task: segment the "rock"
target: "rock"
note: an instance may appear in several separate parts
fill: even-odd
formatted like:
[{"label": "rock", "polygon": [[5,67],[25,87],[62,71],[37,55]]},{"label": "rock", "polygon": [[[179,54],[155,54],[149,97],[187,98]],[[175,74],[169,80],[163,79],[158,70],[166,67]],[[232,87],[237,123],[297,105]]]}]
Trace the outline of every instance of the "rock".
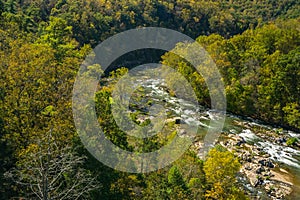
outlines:
[{"label": "rock", "polygon": [[278,141],[275,142],[282,144],[282,143],[286,143],[286,139],[283,137],[280,138],[276,140]]},{"label": "rock", "polygon": [[277,189],[276,191],[275,189],[275,196],[277,199],[281,199],[285,196],[284,195],[281,190]]},{"label": "rock", "polygon": [[266,177],[273,177],[274,175],[270,172],[265,172],[263,175]]},{"label": "rock", "polygon": [[179,131],[179,135],[183,135],[187,134],[186,130],[184,129],[180,129]]},{"label": "rock", "polygon": [[[255,148],[253,149],[252,150],[253,155],[258,156],[259,155],[260,155],[260,151],[259,151]],[[260,156],[259,156],[259,157],[260,157]]]},{"label": "rock", "polygon": [[242,137],[239,136],[234,139],[236,139],[236,143],[235,146],[241,146],[241,145],[246,143],[245,139]]},{"label": "rock", "polygon": [[273,161],[269,160],[266,162],[266,167],[273,168],[276,166],[271,162]]},{"label": "rock", "polygon": [[180,118],[176,118],[175,120],[175,124],[180,124],[182,120]]},{"label": "rock", "polygon": [[268,193],[268,194],[273,196],[274,194],[275,186],[272,184],[266,184],[265,188],[267,193]]},{"label": "rock", "polygon": [[265,154],[261,157],[266,158],[270,158],[272,156],[268,153]]},{"label": "rock", "polygon": [[267,185],[266,183],[265,189],[267,193],[271,198],[272,199],[283,199],[286,195],[290,194],[292,190],[290,189],[292,188],[288,188],[282,185],[272,184],[273,183],[268,183]]},{"label": "rock", "polygon": [[252,170],[253,167],[249,164],[250,165],[246,165],[245,168],[245,169],[249,171]]},{"label": "rock", "polygon": [[258,161],[258,163],[264,166],[266,161],[265,159],[262,159]]},{"label": "rock", "polygon": [[284,169],[280,168],[279,170],[284,173],[288,174],[289,172]]},{"label": "rock", "polygon": [[239,141],[234,145],[239,146],[240,146],[245,143],[243,141]]},{"label": "rock", "polygon": [[229,133],[236,134],[236,130],[232,129],[228,131],[231,132]]},{"label": "rock", "polygon": [[263,149],[259,147],[257,147],[258,152],[259,151],[263,151]]},{"label": "rock", "polygon": [[258,167],[255,172],[257,173],[255,174],[260,174],[265,171],[264,167]]},{"label": "rock", "polygon": [[264,182],[261,177],[257,177],[257,178],[254,182],[254,187],[256,187],[263,184]]},{"label": "rock", "polygon": [[175,117],[173,118],[168,119],[167,118],[166,123],[175,122],[175,124],[184,124],[184,121],[179,117]]},{"label": "rock", "polygon": [[266,160],[267,159],[264,159],[260,160],[257,162],[263,166],[265,166],[270,168],[274,168],[275,167],[271,160],[270,159]]},{"label": "rock", "polygon": [[248,152],[245,153],[241,156],[242,160],[249,162],[253,161],[252,160],[251,154]]}]

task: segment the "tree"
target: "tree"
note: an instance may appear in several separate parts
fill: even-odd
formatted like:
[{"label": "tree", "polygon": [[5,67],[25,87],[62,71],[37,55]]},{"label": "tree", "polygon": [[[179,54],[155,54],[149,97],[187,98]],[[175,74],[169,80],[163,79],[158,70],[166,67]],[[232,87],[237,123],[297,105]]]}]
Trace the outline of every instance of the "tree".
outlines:
[{"label": "tree", "polygon": [[17,13],[17,9],[18,3],[16,0],[7,0],[9,1],[5,2],[4,9],[5,7],[5,11],[15,14]]},{"label": "tree", "polygon": [[205,196],[209,199],[217,199],[221,200],[230,199],[246,199],[246,198],[242,191],[236,187],[237,179],[236,181],[236,176],[241,166],[237,158],[235,158],[233,154],[222,147],[219,146],[214,148],[209,151],[208,156],[204,164],[204,171],[206,175],[207,184],[210,186],[210,189],[207,191]]},{"label": "tree", "polygon": [[51,133],[47,136],[43,137],[35,143],[32,143],[27,150],[20,155],[21,159],[17,164],[16,168],[13,168],[5,174],[7,178],[11,178],[18,184],[22,185],[25,189],[27,198],[32,198],[44,200],[80,199],[84,199],[88,197],[90,192],[100,187],[96,181],[96,177],[93,177],[88,171],[83,169],[82,166],[86,158],[83,156],[79,156],[72,147],[57,143]]},{"label": "tree", "polygon": [[183,178],[181,173],[176,165],[172,166],[168,173],[168,183],[172,186],[176,187],[180,187],[185,190],[187,189],[186,184]]},{"label": "tree", "polygon": [[300,127],[300,106],[296,102],[294,103],[288,103],[283,109],[284,112],[286,116],[285,117],[286,122],[291,125],[296,127]]},{"label": "tree", "polygon": [[[298,99],[300,98],[299,89],[299,52],[300,36],[299,31],[296,27],[299,22],[297,20],[279,21],[254,29],[249,29],[240,35],[236,35],[227,40],[218,35],[214,34],[207,36],[201,36],[196,40],[205,47],[214,60],[223,76],[222,78],[226,85],[227,103],[227,107],[229,111],[240,115],[249,116],[273,123],[289,126],[299,127],[297,117],[299,112]],[[199,91],[199,85],[203,85],[200,79],[195,82],[198,87],[192,86],[195,90]],[[179,68],[181,64],[173,58]],[[200,102],[202,103],[201,98],[197,95]]]},{"label": "tree", "polygon": [[[66,54],[63,61],[59,62],[55,57],[56,50],[45,44],[31,43],[37,39],[32,34],[18,33],[13,29],[11,30],[1,31],[0,61],[1,65],[0,72],[0,102],[1,134],[0,138],[3,149],[3,162],[4,172],[16,164],[16,161],[22,162],[22,153],[27,152],[36,139],[40,137],[50,130],[53,126],[53,135],[58,134],[57,140],[72,146],[72,139],[74,139],[75,131],[73,124],[71,104],[71,92],[76,70],[80,63],[84,53],[80,50],[72,50],[72,55]],[[22,186],[14,187],[8,188],[0,188],[9,196],[14,194],[13,191],[22,191]],[[4,182],[0,185],[14,185],[9,182]],[[7,160],[6,156],[10,157]]]}]

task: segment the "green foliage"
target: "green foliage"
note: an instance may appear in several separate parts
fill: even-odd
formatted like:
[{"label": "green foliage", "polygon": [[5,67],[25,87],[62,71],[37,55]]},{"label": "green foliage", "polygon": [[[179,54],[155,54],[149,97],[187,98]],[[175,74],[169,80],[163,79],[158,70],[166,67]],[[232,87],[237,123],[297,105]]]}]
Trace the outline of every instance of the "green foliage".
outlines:
[{"label": "green foliage", "polygon": [[[230,39],[226,39],[219,35],[213,34],[209,36],[200,36],[197,40],[200,44],[204,46],[217,65],[225,83],[225,87],[227,98],[227,107],[229,111],[235,113],[261,119],[270,122],[288,126],[299,128],[299,107],[298,103],[300,98],[299,85],[300,78],[299,53],[300,37],[298,25],[300,19],[285,21],[279,21],[258,28],[254,30],[250,29],[239,35],[234,36]],[[162,63],[174,68],[188,79],[194,89],[199,102],[203,105],[209,106],[210,102],[209,95],[204,81],[204,77],[195,72],[193,68],[181,58],[171,53],[167,53],[162,58]],[[181,51],[187,51],[185,45],[179,45],[175,48],[181,48]],[[168,77],[169,80],[172,84],[172,77]]]},{"label": "green foliage", "polygon": [[287,103],[285,107],[282,109],[286,115],[285,119],[287,123],[291,125],[296,127],[300,127],[300,109],[298,103],[294,102],[295,103]]},{"label": "green foliage", "polygon": [[298,139],[296,138],[289,138],[286,142],[287,145],[289,146],[293,146],[297,144],[298,143]]},{"label": "green foliage", "polygon": [[17,13],[17,8],[18,4],[17,0],[9,0],[5,2],[4,7],[5,11],[15,14]]},{"label": "green foliage", "polygon": [[96,94],[95,100],[96,112],[99,117],[98,119],[101,127],[103,127],[103,130],[106,135],[114,144],[119,146],[125,149],[128,148],[128,144],[126,134],[120,130],[113,119],[112,113],[111,112],[111,108],[110,99],[111,93],[110,89],[105,88],[105,89],[98,92]]},{"label": "green foliage", "polygon": [[199,160],[193,152],[189,151],[183,155],[180,160],[176,161],[172,166],[144,175],[144,180],[147,187],[143,188],[143,193],[142,199],[170,199],[174,200],[179,199],[204,199],[205,187],[205,181],[203,169],[203,162]]},{"label": "green foliage", "polygon": [[[206,162],[200,161],[195,154],[188,152],[171,167],[144,175],[138,174],[134,175],[115,171],[98,162],[82,147],[77,136],[72,118],[71,97],[75,75],[86,54],[91,48],[112,35],[136,27],[156,26],[169,28],[180,31],[195,38],[200,35],[197,41],[203,45],[215,61],[221,71],[226,87],[229,111],[295,127],[300,127],[300,118],[299,103],[300,93],[299,46],[300,42],[299,29],[299,2],[294,0],[278,1],[246,1],[242,0],[234,1],[217,0],[213,1],[167,1],[155,0],[151,1],[123,0],[62,0],[58,1],[28,0],[24,1],[8,0],[0,0],[0,145],[0,187],[1,199],[8,199],[28,193],[29,189],[4,178],[3,174],[12,169],[18,169],[28,176],[35,174],[27,168],[37,166],[37,153],[41,152],[36,142],[51,130],[56,142],[61,145],[53,155],[53,159],[62,152],[62,146],[81,147],[78,157],[89,157],[71,172],[61,174],[61,182],[67,189],[77,171],[84,171],[98,179],[102,186],[101,190],[92,192],[92,199],[203,199],[207,198],[228,199],[243,199],[244,197],[235,181],[235,176],[239,166],[232,154],[218,146],[212,153]],[[144,140],[134,140],[118,128],[112,116],[111,107],[114,103],[111,97],[114,84],[129,71],[125,67],[112,72],[110,77],[112,85],[103,87],[94,95],[99,124],[104,128],[105,135],[115,144],[129,151],[145,152],[159,148],[175,135],[174,124],[168,124],[171,134],[165,138],[160,135]],[[195,72],[192,66],[176,55],[169,53],[163,56],[162,63],[172,67],[184,75],[194,89],[199,101],[206,106],[210,105],[209,92],[201,75]],[[89,71],[96,75],[103,75],[99,65],[88,66]],[[171,86],[179,81],[174,76],[167,79]],[[178,50],[185,52],[189,45],[178,45]],[[69,149],[66,153],[70,156],[78,154]],[[291,139],[288,145],[296,144],[297,140]],[[133,59],[141,57],[134,54]],[[148,107],[153,103],[148,100]],[[267,23],[277,19],[273,24]]]},{"label": "green foliage", "polygon": [[172,166],[168,173],[168,183],[176,187],[179,187],[183,189],[184,191],[186,188],[185,182],[184,180],[179,169],[178,169],[176,165]]},{"label": "green foliage", "polygon": [[230,152],[223,149],[219,151],[220,148],[213,148],[208,154],[207,160],[205,162],[203,167],[206,177],[207,183],[211,188],[207,191],[205,196],[209,199],[221,199],[219,200],[228,199],[246,199],[245,195],[241,191],[241,190],[236,187],[236,176],[241,166],[237,158]]},{"label": "green foliage", "polygon": [[[20,162],[24,161],[22,155],[26,154],[35,141],[51,129],[53,130],[53,135],[58,141],[62,141],[66,144],[72,145],[72,140],[75,134],[72,118],[71,99],[71,92],[76,70],[85,54],[87,49],[85,46],[80,50],[73,50],[72,55],[68,54],[61,55],[62,61],[56,57],[57,51],[47,44],[40,44],[36,36],[17,31],[17,28],[12,27],[5,31],[1,30],[1,46],[0,51],[1,63],[0,74],[1,90],[1,103],[0,107],[1,117],[1,145],[10,158],[10,162],[6,163],[2,167],[13,167],[16,161]],[[7,183],[5,179],[3,183],[3,188],[7,188],[6,185],[11,185],[10,192],[5,191],[3,195],[9,199],[10,195],[15,195],[14,191],[21,195],[23,191],[23,186],[16,186],[15,183]],[[1,160],[6,158],[1,156]]]},{"label": "green foliage", "polygon": [[[35,24],[41,25],[41,22],[48,22],[53,17],[60,18],[66,21],[68,25],[73,27],[74,37],[81,45],[86,44],[90,44],[94,46],[99,42],[111,35],[126,30],[141,26],[145,26],[164,27],[174,29],[185,33],[195,38],[200,35],[205,35],[213,33],[217,33],[227,37],[240,33],[251,27],[257,26],[273,20],[277,18],[287,19],[300,17],[299,2],[294,0],[276,1],[275,0],[267,1],[260,0],[256,1],[244,1],[246,0],[232,1],[219,0],[213,1],[184,1],[178,0],[171,2],[167,2],[159,0],[145,1],[129,0],[100,0],[102,1],[93,0],[85,1],[81,0],[43,1],[39,0],[35,1],[30,0],[26,1],[8,0],[2,3],[2,8],[1,12],[22,16],[19,20],[24,24],[23,29],[29,32],[36,32]],[[28,24],[33,24],[33,28],[27,29]]]}]

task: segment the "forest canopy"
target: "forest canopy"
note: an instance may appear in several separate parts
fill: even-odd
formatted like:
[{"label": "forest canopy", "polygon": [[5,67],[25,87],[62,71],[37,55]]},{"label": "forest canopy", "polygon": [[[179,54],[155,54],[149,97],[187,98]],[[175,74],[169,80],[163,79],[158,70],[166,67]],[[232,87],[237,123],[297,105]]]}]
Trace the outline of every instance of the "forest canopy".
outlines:
[{"label": "forest canopy", "polygon": [[[0,0],[0,195],[0,199],[26,198],[37,199],[220,199],[248,199],[235,178],[241,166],[233,153],[218,147],[212,149],[205,160],[200,160],[192,149],[186,152],[178,161],[163,169],[147,174],[133,174],[116,171],[99,162],[88,153],[81,143],[75,128],[72,115],[72,91],[75,78],[80,65],[93,47],[116,33],[139,27],[163,27],[179,31],[192,37],[206,49],[214,60],[222,75],[226,90],[228,111],[243,116],[247,116],[299,130],[300,124],[300,1],[294,0],[236,0],[209,0],[147,0],[143,1],[135,0]],[[102,87],[95,95],[95,101],[99,124],[105,126],[105,134],[113,143],[127,150],[141,149],[147,151],[164,145],[166,141],[158,137],[132,145],[126,134],[118,128],[112,117],[110,97],[115,83],[131,66],[120,65],[116,71],[106,74],[107,79],[112,80],[111,85]],[[189,80],[201,105],[210,107],[210,101],[207,89],[202,77],[190,65],[174,54],[166,53],[160,59],[161,63],[166,64],[176,69]],[[214,170],[224,167],[224,163],[227,167],[218,174],[214,174]],[[219,180],[223,175],[229,177],[227,182]]]}]

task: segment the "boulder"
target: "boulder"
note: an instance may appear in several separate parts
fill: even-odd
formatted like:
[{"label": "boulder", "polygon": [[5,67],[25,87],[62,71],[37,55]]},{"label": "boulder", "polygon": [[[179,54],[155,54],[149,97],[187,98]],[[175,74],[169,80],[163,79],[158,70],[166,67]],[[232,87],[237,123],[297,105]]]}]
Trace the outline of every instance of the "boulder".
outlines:
[{"label": "boulder", "polygon": [[253,166],[251,164],[247,164],[245,167],[245,169],[249,171],[253,169]]},{"label": "boulder", "polygon": [[271,160],[270,159],[266,160],[268,159],[262,159],[257,162],[263,166],[271,168],[274,168],[275,167]]},{"label": "boulder", "polygon": [[247,153],[244,153],[241,157],[242,160],[247,162],[251,162],[252,161],[252,157],[250,153],[249,152],[245,152]]},{"label": "boulder", "polygon": [[255,172],[257,173],[255,174],[261,174],[262,172],[266,172],[265,171],[264,167],[258,167]]},{"label": "boulder", "polygon": [[274,168],[276,166],[271,162],[273,161],[269,160],[265,163],[266,165],[265,166],[270,168]]},{"label": "boulder", "polygon": [[254,187],[256,187],[262,185],[264,182],[262,178],[261,177],[257,177],[254,182]]},{"label": "boulder", "polygon": [[282,144],[282,143],[286,143],[286,139],[283,137],[280,138],[276,140],[278,141],[275,142]]},{"label": "boulder", "polygon": [[244,138],[239,136],[235,136],[235,138],[234,138],[236,141],[235,146],[241,146],[241,145],[246,143],[245,139]]}]

